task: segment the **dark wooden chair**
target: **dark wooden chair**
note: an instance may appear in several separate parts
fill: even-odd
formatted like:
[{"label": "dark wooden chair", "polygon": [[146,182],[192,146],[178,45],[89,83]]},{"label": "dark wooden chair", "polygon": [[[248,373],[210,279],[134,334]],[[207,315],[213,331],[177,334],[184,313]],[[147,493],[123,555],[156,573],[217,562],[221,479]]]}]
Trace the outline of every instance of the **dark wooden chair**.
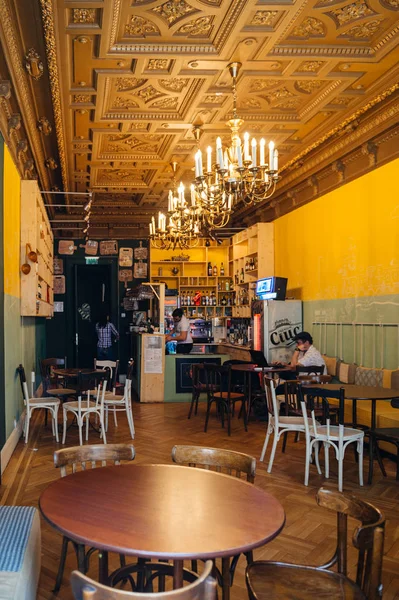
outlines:
[{"label": "dark wooden chair", "polygon": [[[172,450],[172,459],[174,463],[187,466],[207,469],[232,476],[241,478],[243,475],[248,483],[254,483],[256,471],[256,459],[247,454],[225,449],[186,445],[175,445]],[[233,558],[229,568],[230,578],[229,586],[233,584],[234,576],[236,568],[240,555],[233,556]],[[248,564],[253,563],[253,554],[252,551],[245,554]],[[192,561],[192,567],[193,571],[197,571],[197,561]],[[222,577],[219,571],[217,574],[220,582],[222,581]]]},{"label": "dark wooden chair", "polygon": [[[68,475],[68,466],[73,474],[78,470],[84,470],[87,468],[96,468],[98,462],[102,466],[106,466],[107,461],[111,461],[114,465],[119,465],[121,461],[132,461],[135,457],[135,447],[131,444],[101,444],[99,445],[89,445],[72,447],[60,450],[54,452],[54,463],[55,467],[60,469],[61,477]],[[63,535],[61,556],[55,586],[53,592],[58,592],[61,586],[69,542],[72,543],[77,557],[78,567],[82,572],[88,571],[88,562],[91,555],[96,549],[91,549],[86,553],[84,546],[75,542]],[[66,507],[65,510],[73,510],[73,507]]]},{"label": "dark wooden chair", "polygon": [[247,398],[244,393],[233,391],[232,370],[230,365],[227,366],[204,363],[204,370],[207,400],[207,406],[204,430],[206,432],[207,430],[211,407],[214,402],[217,407],[217,412],[221,419],[222,427],[224,427],[225,414],[227,416],[228,430],[228,435],[231,436],[231,419],[234,413],[234,407],[236,402],[241,402],[241,412],[243,416],[245,432],[247,429],[247,415],[246,406]]},{"label": "dark wooden chair", "polygon": [[324,374],[324,366],[303,366],[299,364],[296,367],[296,371],[297,377],[301,375],[308,376],[312,376],[316,379],[320,376]]},{"label": "dark wooden chair", "polygon": [[[355,600],[362,599],[375,600],[382,597],[382,585],[381,580],[383,553],[385,518],[378,508],[353,496],[322,488],[317,493],[316,500],[320,506],[337,513],[337,545],[335,553],[329,561],[317,567],[305,566],[278,562],[258,561],[248,566],[246,570],[246,581],[250,600],[277,599],[295,600],[313,598],[338,598]],[[358,551],[358,559],[355,582],[348,578],[347,543],[347,523],[348,517],[361,521],[354,531],[352,538],[353,545]],[[335,564],[338,572],[328,570]]]},{"label": "dark wooden chair", "polygon": [[192,386],[192,397],[188,415],[188,419],[190,419],[192,414],[194,408],[194,415],[197,415],[199,398],[201,394],[206,392],[206,384],[204,379],[203,370],[203,363],[196,364],[192,364],[191,370]]},{"label": "dark wooden chair", "polygon": [[[397,450],[396,469],[396,480],[399,481],[399,427],[394,428],[382,428],[370,429],[368,432],[370,443],[369,451],[370,453],[370,459],[369,484],[372,484],[374,457],[374,452],[376,455],[383,474],[386,478],[386,472],[383,464],[378,445],[378,441],[388,442],[395,445]],[[394,408],[399,409],[399,399],[391,399],[391,406]]]},{"label": "dark wooden chair", "polygon": [[[181,589],[158,593],[132,592],[124,590],[111,588],[98,583],[77,571],[72,572],[71,583],[72,590],[75,600],[183,600],[214,600],[217,598],[216,591],[216,581],[211,577],[213,566],[212,561],[207,561],[203,573],[192,583]],[[167,569],[171,570],[173,565],[162,565]],[[156,566],[159,568],[162,566],[159,562]]]},{"label": "dark wooden chair", "polygon": [[42,379],[43,391],[43,396],[57,397],[62,401],[69,397],[77,397],[77,389],[68,388],[61,386],[58,377],[53,375],[53,370],[59,368],[65,368],[65,359],[51,358],[40,360],[40,370]]}]

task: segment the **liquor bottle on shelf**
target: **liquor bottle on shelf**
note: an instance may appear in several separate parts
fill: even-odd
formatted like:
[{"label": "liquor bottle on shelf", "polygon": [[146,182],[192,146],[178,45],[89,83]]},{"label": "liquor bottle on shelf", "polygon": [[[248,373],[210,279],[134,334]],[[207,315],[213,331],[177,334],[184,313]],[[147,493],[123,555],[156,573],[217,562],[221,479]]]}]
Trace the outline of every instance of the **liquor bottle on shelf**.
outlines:
[{"label": "liquor bottle on shelf", "polygon": [[213,273],[213,271],[212,267],[211,262],[208,262],[208,277],[212,277]]},{"label": "liquor bottle on shelf", "polygon": [[216,265],[214,265],[213,268],[213,276],[216,277],[217,277],[218,273],[218,270]]},{"label": "liquor bottle on shelf", "polygon": [[181,306],[186,306],[186,295],[184,291],[183,290],[181,297]]},{"label": "liquor bottle on shelf", "polygon": [[245,264],[245,272],[248,272],[249,268],[249,264],[248,259]]},{"label": "liquor bottle on shelf", "polygon": [[204,294],[201,297],[201,305],[204,306],[206,305],[206,298]]},{"label": "liquor bottle on shelf", "polygon": [[238,269],[235,275],[235,284],[238,284],[239,282],[239,272]]},{"label": "liquor bottle on shelf", "polygon": [[225,284],[225,289],[227,292],[230,291],[230,283],[228,279],[226,279]]},{"label": "liquor bottle on shelf", "polygon": [[244,270],[245,269],[241,268],[241,272],[240,283],[244,283]]},{"label": "liquor bottle on shelf", "polygon": [[209,306],[210,302],[209,301],[209,293],[210,292],[206,291],[206,306]]},{"label": "liquor bottle on shelf", "polygon": [[189,290],[187,293],[187,306],[191,306],[191,298]]},{"label": "liquor bottle on shelf", "polygon": [[220,303],[222,306],[226,306],[227,304],[227,299],[225,295],[224,294],[220,302]]},{"label": "liquor bottle on shelf", "polygon": [[222,287],[221,283],[219,280],[217,287],[218,291],[221,291],[221,287]]},{"label": "liquor bottle on shelf", "polygon": [[224,277],[223,276],[225,275],[223,262],[222,261],[220,268],[220,276]]}]

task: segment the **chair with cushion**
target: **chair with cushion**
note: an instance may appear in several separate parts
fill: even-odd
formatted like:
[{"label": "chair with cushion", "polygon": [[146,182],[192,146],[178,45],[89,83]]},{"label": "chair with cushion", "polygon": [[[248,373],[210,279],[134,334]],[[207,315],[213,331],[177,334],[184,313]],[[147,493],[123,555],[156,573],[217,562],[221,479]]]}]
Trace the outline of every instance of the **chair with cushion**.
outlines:
[{"label": "chair with cushion", "polygon": [[[390,428],[381,428],[371,429],[367,432],[370,438],[370,445],[369,449],[370,453],[370,460],[369,483],[372,484],[374,456],[374,452],[379,457],[379,452],[378,441],[391,443],[395,445],[397,450],[396,475],[396,480],[399,481],[399,427],[394,427]],[[391,399],[391,406],[396,409],[399,409],[399,399]],[[382,468],[383,475],[386,476],[386,471]],[[380,457],[380,465],[382,464],[382,460]],[[399,410],[398,412],[398,418],[399,416]]]},{"label": "chair with cushion", "polygon": [[65,368],[65,359],[49,358],[40,360],[40,370],[42,379],[43,391],[43,396],[57,397],[63,400],[69,397],[77,397],[77,389],[67,388],[60,385],[58,377],[53,375],[53,370],[59,368]]},{"label": "chair with cushion", "polygon": [[[236,477],[240,477],[244,476],[247,482],[254,483],[256,471],[256,459],[250,455],[226,449],[186,445],[175,445],[172,450],[172,460],[176,464],[199,468],[203,468]],[[230,585],[232,585],[235,571],[240,555],[233,557],[229,570],[230,572]],[[253,560],[253,551],[245,553],[249,565]],[[193,561],[192,569],[196,571],[197,569],[196,561]]]},{"label": "chair with cushion", "polygon": [[[83,443],[83,434],[82,434],[84,422],[86,422],[86,441],[88,441],[89,421],[91,415],[95,415],[99,417],[100,425],[100,438],[101,436],[105,445],[106,443],[106,436],[104,414],[104,399],[107,382],[107,371],[96,371],[89,373],[79,373],[78,378],[79,397],[77,401],[67,402],[63,403],[63,436],[62,443],[65,444],[67,427],[67,420],[69,411],[76,418],[79,431],[79,441],[81,446]],[[95,388],[96,394],[92,400],[91,388]]]},{"label": "chair with cushion", "polygon": [[[359,484],[363,487],[363,454],[364,434],[362,430],[344,426],[344,387],[337,390],[327,390],[322,387],[311,387],[299,386],[298,393],[304,418],[311,412],[311,419],[306,418],[305,423],[306,454],[305,485],[308,485],[309,477],[309,467],[313,449],[317,458],[320,443],[324,444],[325,464],[325,477],[329,479],[329,453],[330,445],[334,449],[338,465],[338,489],[342,492],[343,480],[343,464],[345,452],[348,445],[355,442],[358,455],[359,471]],[[338,425],[331,425],[328,399],[333,398],[339,401]],[[323,418],[323,425],[317,422],[315,414],[315,400],[321,400],[325,411],[325,418]],[[319,474],[322,474],[317,459],[316,463]]]},{"label": "chair with cushion", "polygon": [[[385,519],[377,507],[353,496],[321,488],[317,494],[316,499],[319,506],[337,513],[337,545],[334,555],[324,564],[317,567],[266,561],[256,561],[246,568],[246,581],[250,600],[276,599],[283,600],[307,600],[311,598],[322,598],[360,600],[376,600],[382,597],[382,585],[381,581]],[[348,517],[361,522],[355,529],[352,538],[352,543],[357,552],[357,566],[354,580],[347,577],[348,569],[351,565],[348,560],[347,537]],[[333,572],[328,569],[336,565],[337,572]]]},{"label": "chair with cushion", "polygon": [[[91,445],[71,447],[56,451],[54,454],[54,463],[55,467],[60,469],[61,477],[68,476],[68,466],[72,474],[80,469],[95,468],[97,463],[101,463],[101,466],[107,466],[107,460],[118,466],[123,461],[132,461],[135,457],[135,447],[131,444],[110,444],[106,445],[101,444],[97,445]],[[76,543],[65,536],[63,536],[61,555],[54,592],[58,592],[62,582],[69,541],[72,543],[78,560],[78,566],[82,571],[86,572],[88,567],[88,559],[94,550],[90,549],[86,554],[84,546]]]},{"label": "chair with cushion", "polygon": [[[96,582],[81,573],[77,571],[72,572],[71,583],[72,590],[75,600],[216,600],[216,581],[211,577],[213,566],[212,561],[207,561],[203,573],[192,583],[182,588],[165,592],[152,593],[148,593],[136,591],[132,592],[120,589],[111,588]],[[172,565],[162,565],[167,569],[172,570]],[[158,568],[162,563],[158,563]]]},{"label": "chair with cushion", "polygon": [[24,426],[24,431],[25,443],[27,443],[29,435],[29,426],[33,411],[36,409],[43,408],[50,411],[52,418],[52,432],[55,437],[57,442],[59,442],[58,429],[58,412],[60,404],[60,400],[55,397],[44,397],[38,398],[30,397],[26,380],[24,367],[20,364],[17,370],[18,370],[23,395],[24,403],[26,407],[26,416]]},{"label": "chair with cushion", "polygon": [[[289,432],[305,432],[305,425],[303,415],[293,415],[279,416],[279,409],[275,389],[276,385],[275,381],[266,376],[264,377],[268,415],[268,419],[267,430],[261,454],[260,461],[263,462],[267,448],[270,436],[274,433],[273,444],[267,471],[271,472],[277,446],[281,436]],[[296,382],[288,382],[294,384]],[[286,389],[291,389],[291,387]]]},{"label": "chair with cushion", "polygon": [[231,366],[217,365],[208,363],[204,363],[204,371],[207,399],[207,406],[204,430],[206,432],[207,430],[211,407],[214,402],[217,407],[217,412],[221,419],[222,427],[224,427],[225,413],[227,417],[228,429],[228,435],[231,436],[231,418],[234,412],[234,407],[236,402],[241,402],[241,411],[243,415],[244,425],[245,431],[247,431],[247,414],[246,407],[247,397],[244,393],[233,391],[232,373]]},{"label": "chair with cushion", "polygon": [[36,508],[28,506],[0,506],[0,600],[36,600],[41,566],[41,536],[39,512]]}]

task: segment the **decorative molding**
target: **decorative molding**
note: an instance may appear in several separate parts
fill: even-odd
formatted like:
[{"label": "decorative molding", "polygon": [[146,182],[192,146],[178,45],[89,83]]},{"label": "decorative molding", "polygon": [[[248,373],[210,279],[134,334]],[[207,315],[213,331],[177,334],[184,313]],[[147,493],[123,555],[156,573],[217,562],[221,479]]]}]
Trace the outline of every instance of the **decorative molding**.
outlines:
[{"label": "decorative molding", "polygon": [[38,80],[42,77],[44,69],[43,64],[39,55],[34,48],[30,48],[25,56],[25,68],[28,73],[33,79]]},{"label": "decorative molding", "polygon": [[56,134],[63,186],[65,191],[69,191],[67,164],[65,150],[66,147],[63,128],[63,118],[57,60],[57,55],[53,14],[53,5],[52,0],[40,0],[40,3],[44,33],[44,37],[49,75],[50,85],[53,107]]},{"label": "decorative molding", "polygon": [[0,97],[4,98],[6,100],[10,99],[11,95],[11,82],[9,81],[0,81]]}]

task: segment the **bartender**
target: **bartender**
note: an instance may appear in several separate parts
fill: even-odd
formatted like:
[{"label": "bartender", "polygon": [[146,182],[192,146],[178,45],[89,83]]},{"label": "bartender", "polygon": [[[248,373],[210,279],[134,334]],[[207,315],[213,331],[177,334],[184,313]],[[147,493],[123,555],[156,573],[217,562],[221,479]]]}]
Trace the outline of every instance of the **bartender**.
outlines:
[{"label": "bartender", "polygon": [[193,347],[193,342],[190,327],[190,322],[184,314],[182,309],[178,308],[173,311],[172,315],[174,323],[174,333],[165,337],[165,342],[175,341],[177,342],[176,353],[181,354],[189,354]]}]

